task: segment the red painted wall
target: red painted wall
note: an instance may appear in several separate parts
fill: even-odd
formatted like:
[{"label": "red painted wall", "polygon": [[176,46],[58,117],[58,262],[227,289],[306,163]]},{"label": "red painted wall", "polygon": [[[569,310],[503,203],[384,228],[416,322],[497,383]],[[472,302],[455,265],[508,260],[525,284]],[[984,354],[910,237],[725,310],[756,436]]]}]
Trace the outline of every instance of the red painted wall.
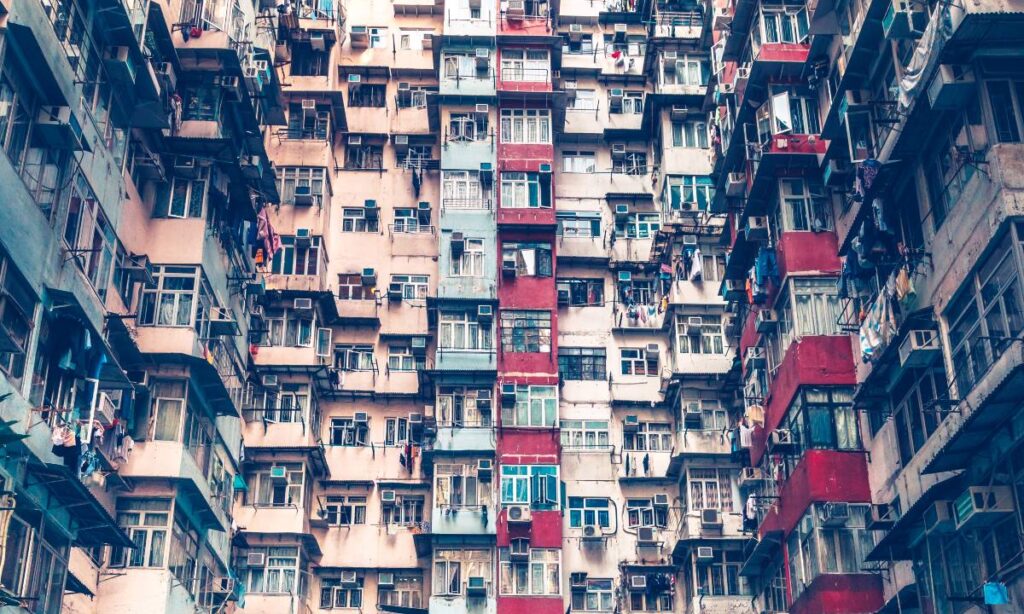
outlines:
[{"label": "red painted wall", "polygon": [[818,576],[791,607],[791,614],[863,614],[877,612],[884,604],[881,576],[877,574],[837,574]]},{"label": "red painted wall", "polygon": [[838,242],[836,234],[832,232],[786,232],[781,235],[777,251],[780,276],[783,280],[790,274],[819,273],[826,275],[838,275],[841,270],[841,262],[838,256]]},{"label": "red painted wall", "polygon": [[503,14],[501,14],[499,24],[499,34],[528,36],[533,35],[550,35],[552,31],[550,20],[539,18],[509,19]]},{"label": "red painted wall", "polygon": [[800,386],[815,385],[843,385],[852,386],[856,384],[856,374],[851,344],[848,336],[808,336],[795,341],[790,345],[771,385],[765,409],[765,428],[754,433],[751,450],[752,462],[757,467],[765,451],[767,433],[776,428],[785,416]]},{"label": "red painted wall", "polygon": [[497,608],[499,612],[511,614],[564,614],[562,597],[525,597],[499,596],[497,599]]},{"label": "red painted wall", "polygon": [[779,504],[768,513],[758,528],[762,536],[770,531],[781,530],[787,535],[796,525],[812,502],[836,502],[869,503],[871,499],[866,458],[864,453],[827,450],[807,450],[781,489]]},{"label": "red painted wall", "polygon": [[507,512],[503,509],[498,518],[496,528],[496,543],[498,547],[508,547],[511,539],[520,538],[529,538],[531,547],[540,548],[562,548],[562,516],[560,511],[532,511],[532,522],[528,524],[507,524]]},{"label": "red painted wall", "polygon": [[557,428],[550,429],[542,428],[500,428],[496,452],[500,465],[543,464],[559,464],[560,436]]},{"label": "red painted wall", "polygon": [[784,43],[763,43],[760,49],[757,58],[758,61],[769,62],[794,62],[802,64],[807,61],[809,53],[809,45],[804,44]]}]

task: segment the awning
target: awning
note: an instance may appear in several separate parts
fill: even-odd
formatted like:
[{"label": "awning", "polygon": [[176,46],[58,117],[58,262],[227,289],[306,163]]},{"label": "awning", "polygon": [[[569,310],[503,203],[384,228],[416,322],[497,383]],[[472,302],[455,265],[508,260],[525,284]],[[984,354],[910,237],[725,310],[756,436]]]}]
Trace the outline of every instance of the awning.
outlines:
[{"label": "awning", "polygon": [[740,570],[739,575],[747,577],[754,577],[759,576],[764,567],[771,559],[780,547],[784,533],[780,530],[773,530],[765,533],[760,539],[755,542],[753,547]]},{"label": "awning", "polygon": [[96,595],[78,578],[69,570],[67,571],[65,583],[65,591],[71,593],[83,594],[92,597]]},{"label": "awning", "polygon": [[864,559],[868,561],[885,561],[908,560],[912,557],[910,549],[911,536],[915,528],[919,526],[923,513],[936,501],[942,499],[951,499],[960,493],[963,489],[961,476],[957,475],[934,484],[922,494],[909,509],[905,511],[892,527]]},{"label": "awning", "polygon": [[115,520],[82,482],[74,476],[68,468],[58,464],[29,462],[27,469],[28,474],[49,490],[52,496],[60,505],[68,510],[75,523],[77,530],[73,545],[88,547],[107,544],[117,546],[134,547],[134,543],[118,525]]},{"label": "awning", "polygon": [[233,479],[233,487],[235,491],[248,491],[248,487],[244,477],[242,474],[236,474]]},{"label": "awning", "polygon": [[[106,339],[95,327],[75,295],[69,291],[47,288],[46,293],[49,300],[48,313],[54,319],[71,319],[88,331],[90,343],[95,347],[101,348],[103,355],[103,359],[97,362],[99,367],[98,378],[102,388],[131,388],[132,384],[124,372]],[[94,368],[90,364],[89,371]]]},{"label": "awning", "polygon": [[418,608],[401,606],[391,605],[378,605],[377,609],[382,612],[391,612],[397,614],[428,614],[429,610],[426,608]]}]

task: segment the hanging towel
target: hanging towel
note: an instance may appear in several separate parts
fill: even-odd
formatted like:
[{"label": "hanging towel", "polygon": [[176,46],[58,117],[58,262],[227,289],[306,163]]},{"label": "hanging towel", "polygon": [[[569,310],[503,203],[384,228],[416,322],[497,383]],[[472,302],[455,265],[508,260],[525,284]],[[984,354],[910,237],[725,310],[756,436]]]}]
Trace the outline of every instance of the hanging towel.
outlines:
[{"label": "hanging towel", "polygon": [[691,259],[691,265],[688,280],[691,282],[698,282],[702,281],[702,274],[703,264],[702,255],[700,249],[696,247]]},{"label": "hanging towel", "polygon": [[983,589],[984,601],[985,605],[1004,605],[1009,604],[1009,597],[1008,590],[1005,584],[1000,582],[986,582]]}]

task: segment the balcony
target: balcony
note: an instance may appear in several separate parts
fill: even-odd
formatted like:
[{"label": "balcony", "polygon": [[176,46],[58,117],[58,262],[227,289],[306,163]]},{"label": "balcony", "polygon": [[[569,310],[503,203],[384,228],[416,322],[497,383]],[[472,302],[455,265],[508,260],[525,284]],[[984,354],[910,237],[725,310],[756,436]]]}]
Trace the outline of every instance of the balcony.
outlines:
[{"label": "balcony", "polygon": [[619,302],[613,304],[612,314],[611,329],[618,332],[641,331],[662,331],[666,323],[666,313],[659,313],[655,303],[629,305]]},{"label": "balcony", "polygon": [[704,32],[705,15],[703,10],[676,11],[656,9],[652,20],[649,24],[649,36],[653,38],[693,41],[700,41]]},{"label": "balcony", "polygon": [[779,238],[777,252],[780,276],[784,281],[788,275],[811,274],[818,274],[826,276],[837,276],[843,267],[838,256],[838,241],[834,232],[783,232]]},{"label": "balcony", "polygon": [[443,29],[445,36],[458,37],[493,37],[496,29],[496,3],[481,2],[475,16],[473,10],[463,2],[452,0],[445,0],[445,12]]},{"label": "balcony", "polygon": [[325,249],[319,249],[321,263],[317,267],[321,273],[312,275],[288,275],[269,273],[264,274],[265,288],[267,292],[278,292],[289,295],[317,295],[330,292],[326,279],[327,266]]},{"label": "balcony", "polygon": [[554,34],[552,15],[550,14],[547,0],[517,0],[513,2],[502,2],[503,7],[499,14],[498,31],[499,36],[515,37],[517,41],[534,39],[539,41],[543,41]]},{"label": "balcony", "polygon": [[464,423],[457,426],[442,423],[438,426],[436,438],[431,449],[431,457],[435,463],[438,457],[443,456],[467,453],[472,454],[486,454],[493,455],[496,448],[496,435],[494,427],[489,421],[484,424],[475,423],[471,424]]},{"label": "balcony", "polygon": [[748,173],[747,205],[743,215],[757,215],[764,210],[768,200],[773,194],[778,178],[784,170],[790,176],[796,176],[802,172],[809,175],[813,171],[817,170],[819,157],[825,154],[827,142],[814,134],[779,134],[768,136],[759,141],[749,141],[746,146],[746,154]]},{"label": "balcony", "polygon": [[264,449],[288,448],[292,449],[298,447],[312,449],[319,447],[319,433],[314,433],[309,419],[310,411],[306,409],[249,407],[242,410],[244,424],[242,432],[246,448]]},{"label": "balcony", "polygon": [[461,170],[478,171],[482,163],[490,163],[493,169],[495,165],[496,147],[496,138],[493,133],[476,139],[457,137],[452,136],[446,127],[441,154],[441,170]]},{"label": "balcony", "polygon": [[475,350],[462,350],[438,348],[435,357],[435,370],[439,372],[465,373],[480,372],[494,372],[497,368],[496,350],[485,351]]},{"label": "balcony", "polygon": [[241,505],[235,505],[234,522],[247,533],[285,535],[292,537],[312,536],[309,516],[301,502],[283,506],[259,506],[248,503]]},{"label": "balcony", "polygon": [[494,97],[496,93],[497,75],[493,69],[460,72],[442,72],[439,87],[439,96],[446,97],[472,96],[481,98],[486,97]]},{"label": "balcony", "polygon": [[446,506],[433,508],[431,526],[433,534],[437,536],[496,536],[496,527],[497,509],[493,507],[477,506],[453,508]]},{"label": "balcony", "polygon": [[654,238],[638,238],[618,237],[613,240],[611,246],[611,261],[617,263],[648,263],[650,260]]},{"label": "balcony", "polygon": [[366,300],[345,300],[335,299],[335,304],[337,309],[339,321],[343,324],[360,325],[380,325],[380,314],[382,307],[382,301],[374,299]]},{"label": "balcony", "polygon": [[[676,529],[674,549],[679,553],[685,552],[694,541],[711,540],[726,538],[744,538],[742,531],[742,515],[738,513],[726,512],[718,512],[717,518],[703,518],[705,510],[687,510],[682,512]],[[716,520],[709,524],[708,520]]]},{"label": "balcony", "polygon": [[516,67],[503,67],[498,76],[497,87],[498,93],[552,93],[552,76],[550,68],[526,67]]},{"label": "balcony", "polygon": [[559,263],[586,263],[591,262],[595,263],[608,262],[610,258],[608,250],[609,239],[611,232],[606,230],[604,237],[567,237],[563,235],[558,238],[557,249],[557,255]]}]

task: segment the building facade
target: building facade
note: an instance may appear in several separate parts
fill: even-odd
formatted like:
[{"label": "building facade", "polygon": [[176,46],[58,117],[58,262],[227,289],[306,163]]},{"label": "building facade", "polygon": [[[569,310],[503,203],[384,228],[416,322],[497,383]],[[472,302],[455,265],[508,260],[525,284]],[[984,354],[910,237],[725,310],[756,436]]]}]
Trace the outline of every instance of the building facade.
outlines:
[{"label": "building facade", "polygon": [[603,612],[814,614],[1015,612],[1024,609],[1021,422],[1024,393],[1024,153],[1024,71],[1020,68],[1024,7],[1018,0],[962,3],[618,0],[62,0],[4,0],[0,7],[0,609],[31,613],[370,612],[473,614]]}]

